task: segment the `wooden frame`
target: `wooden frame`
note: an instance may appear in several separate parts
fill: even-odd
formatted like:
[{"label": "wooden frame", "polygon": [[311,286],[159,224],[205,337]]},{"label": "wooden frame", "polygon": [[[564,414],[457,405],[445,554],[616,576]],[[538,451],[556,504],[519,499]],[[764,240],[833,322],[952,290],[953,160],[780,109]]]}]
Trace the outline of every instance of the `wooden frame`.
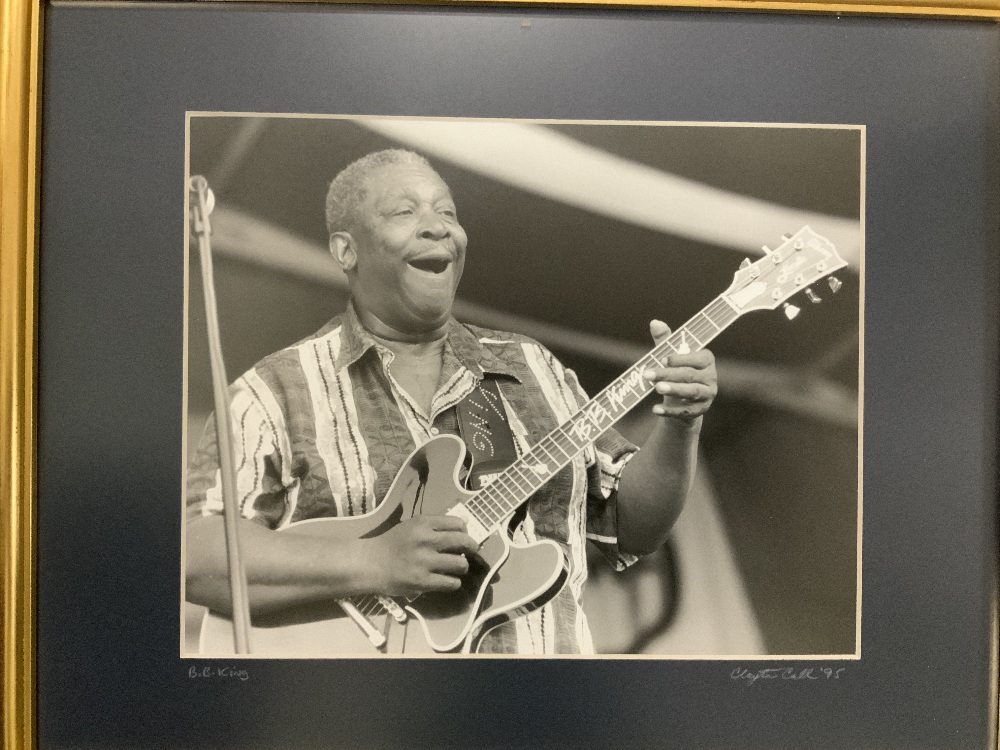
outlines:
[{"label": "wooden frame", "polygon": [[[35,552],[34,541],[36,351],[38,202],[39,186],[40,69],[44,8],[40,0],[4,0],[0,70],[0,141],[3,151],[0,203],[0,435],[0,497],[9,498],[3,514],[3,597],[4,619],[3,648],[3,733],[5,747],[21,750],[35,747]],[[841,2],[783,2],[728,0],[672,0],[644,2],[583,1],[570,3],[541,3],[549,6],[658,7],[701,9],[731,9],[832,14],[862,14],[1000,20],[1000,0],[950,0],[945,2],[903,1],[893,3]],[[505,4],[535,5],[535,0]],[[996,691],[991,698],[995,717]]]}]

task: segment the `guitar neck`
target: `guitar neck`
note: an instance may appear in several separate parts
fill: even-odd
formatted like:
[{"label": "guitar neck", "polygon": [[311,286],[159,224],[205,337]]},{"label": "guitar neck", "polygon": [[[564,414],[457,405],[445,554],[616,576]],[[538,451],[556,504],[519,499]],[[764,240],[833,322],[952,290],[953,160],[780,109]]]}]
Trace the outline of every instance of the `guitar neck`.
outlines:
[{"label": "guitar neck", "polygon": [[652,391],[653,385],[642,376],[647,369],[662,366],[663,358],[673,353],[687,353],[701,349],[733,323],[742,314],[725,297],[721,295],[654,348],[558,427],[541,440],[473,497],[465,502],[465,507],[483,527],[491,531],[590,444],[596,438],[616,423]]}]

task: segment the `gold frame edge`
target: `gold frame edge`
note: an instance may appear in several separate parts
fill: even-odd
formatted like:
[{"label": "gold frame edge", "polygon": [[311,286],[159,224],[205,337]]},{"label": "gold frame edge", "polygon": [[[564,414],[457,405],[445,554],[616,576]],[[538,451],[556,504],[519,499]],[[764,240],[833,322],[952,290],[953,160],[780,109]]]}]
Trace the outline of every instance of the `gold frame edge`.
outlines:
[{"label": "gold frame edge", "polygon": [[[473,5],[494,5],[526,7],[565,7],[642,8],[799,13],[838,15],[871,15],[933,17],[973,20],[980,19],[1000,21],[1000,0],[939,0],[933,3],[922,0],[897,0],[893,2],[868,2],[864,0],[841,0],[837,3],[826,0],[428,0],[387,0],[393,4],[434,4],[454,6]],[[268,2],[271,0],[229,0],[239,2]],[[284,0],[295,3],[316,2],[317,0]],[[346,0],[350,2],[366,3],[371,0]],[[321,4],[338,0],[318,0]]]},{"label": "gold frame edge", "polygon": [[452,7],[466,6],[481,7],[502,6],[528,9],[545,7],[562,8],[654,9],[763,12],[943,18],[971,20],[978,19],[1000,21],[1000,0],[896,0],[892,2],[870,2],[866,0],[739,0],[191,0],[187,3],[176,0],[53,0],[54,5],[175,7],[181,5],[208,7],[230,4],[260,4],[279,5],[283,4],[340,5],[364,4],[369,5],[439,6]]},{"label": "gold frame edge", "polygon": [[[647,8],[801,13],[837,15],[869,15],[906,16],[1000,20],[1000,0],[945,0],[937,2],[925,2],[921,0],[898,0],[892,3],[865,2],[865,0],[842,0],[836,3],[825,0],[498,0],[442,0],[445,5],[508,5],[534,7],[542,6],[561,7]],[[423,4],[426,0],[392,0],[396,2]],[[312,2],[315,0],[287,0],[291,2]],[[248,0],[252,2],[268,2],[268,0]],[[366,0],[349,0],[353,2],[366,2]]]},{"label": "gold frame edge", "polygon": [[40,0],[3,0],[0,72],[0,140],[3,156],[0,166],[0,376],[0,496],[10,498],[3,511],[3,685],[2,714],[4,747],[10,750],[32,750],[36,744],[34,510],[35,471],[36,303],[38,212],[39,80],[42,9]]},{"label": "gold frame edge", "polygon": [[[3,684],[2,713],[3,747],[7,750],[33,750],[36,746],[35,593],[35,504],[36,448],[35,436],[39,155],[41,49],[43,37],[43,0],[0,0],[0,145],[4,157],[0,161],[0,497],[9,498],[2,515],[3,557]],[[872,3],[861,0],[824,1],[812,0],[500,0],[390,0],[375,4],[545,7],[666,8],[697,10],[731,10],[866,15],[913,16],[1000,21],[1000,0],[897,0],[893,3]],[[169,5],[173,3],[131,3],[127,5]],[[284,0],[288,2],[313,2],[317,0]]]}]

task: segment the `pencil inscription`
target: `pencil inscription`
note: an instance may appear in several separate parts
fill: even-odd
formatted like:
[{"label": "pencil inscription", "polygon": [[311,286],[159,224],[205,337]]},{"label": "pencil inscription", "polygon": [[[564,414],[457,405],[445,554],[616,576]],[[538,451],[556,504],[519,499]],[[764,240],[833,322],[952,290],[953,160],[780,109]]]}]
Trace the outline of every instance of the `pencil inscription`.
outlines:
[{"label": "pencil inscription", "polygon": [[189,679],[204,679],[209,678],[237,680],[245,682],[249,679],[249,673],[247,669],[243,669],[227,666],[218,667],[212,666],[190,666],[187,674]]},{"label": "pencil inscription", "polygon": [[779,667],[755,670],[751,670],[743,668],[734,668],[730,674],[730,679],[742,681],[748,686],[752,686],[759,681],[769,681],[774,680],[808,682],[813,681],[823,681],[840,679],[846,668],[810,667],[798,669],[793,667]]}]

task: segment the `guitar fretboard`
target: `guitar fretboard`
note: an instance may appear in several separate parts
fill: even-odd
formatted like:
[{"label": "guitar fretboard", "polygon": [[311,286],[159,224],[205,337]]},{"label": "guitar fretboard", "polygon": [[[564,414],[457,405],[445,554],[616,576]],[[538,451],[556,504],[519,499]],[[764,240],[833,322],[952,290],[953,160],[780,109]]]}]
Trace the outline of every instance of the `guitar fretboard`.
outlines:
[{"label": "guitar fretboard", "polygon": [[557,428],[541,440],[474,496],[465,502],[465,507],[490,532],[599,436],[618,421],[652,391],[654,385],[642,375],[648,369],[663,366],[664,358],[672,353],[695,352],[706,345],[740,316],[735,308],[721,295],[653,349]]}]

